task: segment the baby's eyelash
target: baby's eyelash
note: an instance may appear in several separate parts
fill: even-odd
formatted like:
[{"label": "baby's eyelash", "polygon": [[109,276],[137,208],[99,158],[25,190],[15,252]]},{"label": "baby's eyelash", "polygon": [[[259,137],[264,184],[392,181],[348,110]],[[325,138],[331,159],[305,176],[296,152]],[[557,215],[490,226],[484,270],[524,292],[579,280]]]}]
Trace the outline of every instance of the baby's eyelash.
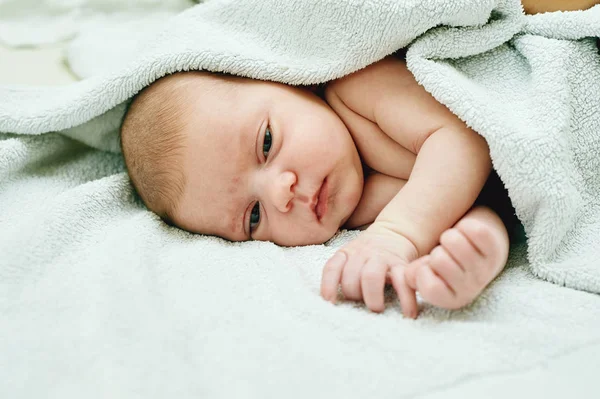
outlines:
[{"label": "baby's eyelash", "polygon": [[264,136],[263,141],[263,155],[265,158],[265,160],[268,156],[269,151],[270,152],[272,145],[273,138],[272,137],[272,133],[271,129],[269,125],[267,125]]},{"label": "baby's eyelash", "polygon": [[253,227],[253,218],[254,211],[256,208],[257,212],[257,219],[254,223],[256,223],[256,225],[260,224],[261,216],[260,208],[260,204],[257,200],[257,202],[255,202],[251,209],[250,213],[249,224],[248,222],[250,234],[251,233],[256,230],[256,227]]},{"label": "baby's eyelash", "polygon": [[[250,234],[255,231],[257,227],[260,223],[262,218],[260,207],[260,204],[257,200],[252,206],[250,210],[250,215],[249,215],[247,224]],[[273,144],[273,140],[272,133],[270,125],[267,125],[264,132],[262,145],[264,158],[267,159],[270,152]],[[256,220],[257,221],[253,222],[253,215],[256,208],[256,213],[257,215]],[[252,226],[255,224],[255,227]]]}]

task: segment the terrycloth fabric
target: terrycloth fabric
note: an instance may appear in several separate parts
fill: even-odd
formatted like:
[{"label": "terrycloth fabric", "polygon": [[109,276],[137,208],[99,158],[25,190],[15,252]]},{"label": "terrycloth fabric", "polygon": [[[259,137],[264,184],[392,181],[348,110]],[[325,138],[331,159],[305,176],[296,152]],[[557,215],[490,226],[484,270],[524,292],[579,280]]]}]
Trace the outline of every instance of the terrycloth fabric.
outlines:
[{"label": "terrycloth fabric", "polygon": [[[600,268],[596,246],[600,233],[600,162],[595,155],[600,147],[600,61],[594,38],[600,36],[600,6],[587,11],[524,17],[516,0],[337,1],[307,0],[283,1],[249,0],[243,2],[210,0],[165,22],[156,35],[144,39],[127,61],[111,63],[107,71],[66,87],[44,88],[0,87],[0,153],[0,397],[327,397],[405,397],[425,394],[469,379],[530,368],[576,349],[600,345]],[[204,69],[296,84],[312,84],[340,77],[372,63],[410,43],[407,64],[423,86],[488,140],[495,167],[508,187],[529,242],[514,248],[509,267],[472,307],[453,313],[425,306],[419,321],[404,320],[391,296],[382,316],[348,303],[334,307],[318,298],[321,267],[337,247],[357,233],[343,232],[325,245],[283,249],[267,242],[232,243],[216,238],[189,234],[163,224],[134,198],[118,149],[117,129],[128,98],[158,77],[177,70]]]},{"label": "terrycloth fabric", "polygon": [[597,244],[600,237],[600,56],[595,37],[600,36],[600,5],[586,12],[531,17],[511,41],[491,49],[490,45],[505,38],[492,25],[505,23],[502,13],[496,14],[487,31],[443,28],[422,37],[410,48],[407,58],[408,64],[418,81],[439,100],[487,139],[494,165],[509,191],[511,198],[528,237],[530,267],[534,274],[555,283],[600,294],[600,248]]}]

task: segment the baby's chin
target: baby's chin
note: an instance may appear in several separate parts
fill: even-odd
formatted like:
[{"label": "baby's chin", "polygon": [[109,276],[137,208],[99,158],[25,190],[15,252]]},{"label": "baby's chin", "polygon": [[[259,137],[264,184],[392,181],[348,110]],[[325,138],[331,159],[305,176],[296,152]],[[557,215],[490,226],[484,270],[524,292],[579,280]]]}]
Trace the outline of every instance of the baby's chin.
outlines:
[{"label": "baby's chin", "polygon": [[292,247],[297,246],[316,245],[320,245],[325,243],[331,239],[338,231],[337,229],[332,232],[331,230],[322,230],[309,235],[289,235],[282,237],[273,237],[273,242],[278,245],[283,246]]}]

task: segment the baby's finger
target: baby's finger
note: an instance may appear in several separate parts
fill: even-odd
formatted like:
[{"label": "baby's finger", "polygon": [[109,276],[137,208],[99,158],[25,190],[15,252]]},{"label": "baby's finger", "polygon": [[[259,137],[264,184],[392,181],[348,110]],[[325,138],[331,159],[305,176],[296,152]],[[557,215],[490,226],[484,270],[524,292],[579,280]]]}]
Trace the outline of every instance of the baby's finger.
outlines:
[{"label": "baby's finger", "polygon": [[[481,289],[489,284],[489,282],[499,273],[499,268],[506,264],[508,253],[507,248],[497,244],[500,241],[508,241],[506,229],[498,230],[487,228],[483,222],[475,220],[463,220],[457,224],[456,229],[460,231],[468,240],[471,247],[478,253],[477,260],[470,269],[473,283]],[[490,262],[489,259],[498,259],[502,262]],[[498,218],[497,214],[491,217]]]},{"label": "baby's finger", "polygon": [[436,306],[449,309],[454,309],[459,307],[455,296],[446,283],[437,275],[433,271],[429,266],[425,266],[418,269],[416,278],[418,291],[425,301]]},{"label": "baby's finger", "polygon": [[414,290],[417,290],[416,281],[416,273],[419,267],[423,266],[427,266],[430,259],[428,254],[415,260],[407,265],[404,272],[405,274],[406,283]]},{"label": "baby's finger", "polygon": [[484,249],[493,247],[493,236],[488,231],[483,223],[477,220],[468,219],[460,221],[454,228],[468,238],[470,244],[474,248],[483,256],[485,252]]},{"label": "baby's finger", "polygon": [[463,270],[443,246],[437,246],[431,251],[429,265],[435,274],[444,281],[455,297],[457,293],[465,291],[466,279],[464,270]]},{"label": "baby's finger", "polygon": [[398,296],[400,303],[402,312],[405,317],[415,319],[418,314],[418,307],[415,290],[410,287],[405,278],[405,267],[396,266],[391,268],[389,272],[393,286]]},{"label": "baby's finger", "polygon": [[363,266],[364,268],[365,261],[364,257],[352,253],[347,259],[346,263],[342,272],[341,283],[341,289],[342,293],[347,300],[359,301],[363,299],[361,284],[361,273]]},{"label": "baby's finger", "polygon": [[335,303],[337,296],[338,287],[340,283],[343,270],[347,257],[345,253],[338,251],[328,261],[323,269],[321,287],[321,296],[326,300]]},{"label": "baby's finger", "polygon": [[361,271],[361,288],[364,302],[369,309],[374,312],[381,312],[385,309],[384,300],[384,290],[388,266],[380,262],[373,259],[369,259]]},{"label": "baby's finger", "polygon": [[457,228],[452,228],[443,233],[440,238],[440,244],[456,261],[457,265],[464,270],[478,267],[483,257],[478,248]]}]

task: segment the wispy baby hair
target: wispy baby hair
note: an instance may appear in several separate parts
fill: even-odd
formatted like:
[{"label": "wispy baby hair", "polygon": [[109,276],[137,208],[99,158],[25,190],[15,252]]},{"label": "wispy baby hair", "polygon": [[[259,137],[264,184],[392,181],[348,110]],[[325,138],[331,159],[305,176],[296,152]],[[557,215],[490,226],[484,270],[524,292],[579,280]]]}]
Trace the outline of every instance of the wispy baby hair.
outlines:
[{"label": "wispy baby hair", "polygon": [[143,90],[133,99],[126,113],[121,128],[121,146],[127,169],[132,183],[145,205],[168,223],[172,223],[172,216],[177,207],[186,183],[182,163],[182,152],[187,118],[190,90],[186,90],[186,85],[194,72],[185,72],[168,76],[160,79]]}]

